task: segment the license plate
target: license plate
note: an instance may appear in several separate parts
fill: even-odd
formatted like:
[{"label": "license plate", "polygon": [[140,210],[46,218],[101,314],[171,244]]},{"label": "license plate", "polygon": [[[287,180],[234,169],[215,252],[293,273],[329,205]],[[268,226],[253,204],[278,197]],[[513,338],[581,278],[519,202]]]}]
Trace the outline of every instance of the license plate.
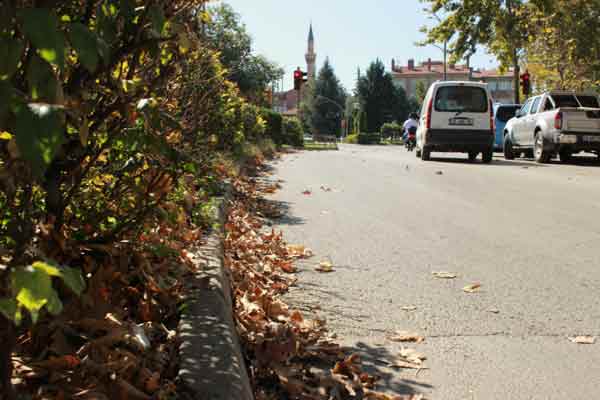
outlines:
[{"label": "license plate", "polygon": [[454,126],[472,126],[473,124],[473,119],[471,118],[457,117],[459,118],[453,118],[449,119],[449,125]]},{"label": "license plate", "polygon": [[600,142],[600,136],[595,136],[585,135],[587,136],[583,136],[582,139],[585,142]]}]

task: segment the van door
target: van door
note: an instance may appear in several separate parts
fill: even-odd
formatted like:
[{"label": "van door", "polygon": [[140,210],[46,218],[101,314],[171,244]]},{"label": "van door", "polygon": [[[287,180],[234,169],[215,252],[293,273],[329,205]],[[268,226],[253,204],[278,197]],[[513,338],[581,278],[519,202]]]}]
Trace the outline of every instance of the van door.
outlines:
[{"label": "van door", "polygon": [[533,99],[528,99],[522,107],[519,112],[519,116],[516,121],[512,124],[512,136],[515,144],[519,146],[523,146],[523,134],[525,130],[525,121],[528,116],[529,112]]},{"label": "van door", "polygon": [[445,130],[469,131],[471,130],[476,131],[491,130],[490,121],[490,103],[487,91],[484,87],[459,83],[451,85],[442,85],[438,87],[435,96],[431,121],[431,128]]},{"label": "van door", "polygon": [[541,100],[541,96],[537,96],[533,101],[528,115],[524,119],[522,135],[522,144],[525,146],[533,146],[534,142],[534,133],[536,125],[537,119],[537,113]]}]

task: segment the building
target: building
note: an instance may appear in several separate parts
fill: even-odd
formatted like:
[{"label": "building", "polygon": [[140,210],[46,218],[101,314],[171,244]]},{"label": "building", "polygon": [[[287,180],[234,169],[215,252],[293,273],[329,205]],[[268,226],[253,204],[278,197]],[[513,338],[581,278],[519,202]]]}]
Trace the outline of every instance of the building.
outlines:
[{"label": "building", "polygon": [[[494,101],[504,103],[512,103],[514,94],[513,76],[513,72],[509,71],[502,73],[497,70],[474,69],[470,68],[465,65],[447,64],[447,79],[452,81],[465,80],[483,81],[488,83]],[[398,66],[392,59],[392,75],[395,83],[403,88],[409,97],[415,97],[418,82],[423,82],[426,91],[432,83],[439,80],[443,80],[444,72],[444,65],[443,61],[434,61],[430,59],[415,66],[414,59],[409,59],[406,66]]]},{"label": "building", "polygon": [[[297,115],[298,97],[298,92],[295,90],[288,90],[290,91],[276,92],[273,96],[273,110],[284,115],[291,115],[289,116]],[[313,28],[311,22],[309,29],[307,44],[307,51],[305,54],[307,78],[313,81],[316,77],[316,60],[317,56],[315,52]]]}]

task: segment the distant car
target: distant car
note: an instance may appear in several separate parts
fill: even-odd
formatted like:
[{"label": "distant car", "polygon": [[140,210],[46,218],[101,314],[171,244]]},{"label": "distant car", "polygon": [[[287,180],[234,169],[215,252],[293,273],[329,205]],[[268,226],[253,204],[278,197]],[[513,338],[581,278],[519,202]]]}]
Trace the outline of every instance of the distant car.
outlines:
[{"label": "distant car", "polygon": [[591,152],[600,156],[600,98],[595,93],[580,93],[568,91],[553,91],[529,98],[515,116],[507,123],[504,144],[504,155],[506,159],[512,159],[521,152],[531,152],[538,163],[545,163],[557,154],[562,162],[568,162],[571,158],[572,154],[580,152]]},{"label": "distant car", "polygon": [[503,151],[504,137],[504,131],[506,124],[509,120],[515,116],[517,110],[518,110],[523,106],[519,104],[504,104],[496,103],[494,106],[495,139],[494,146],[494,150],[499,151]]},{"label": "distant car", "polygon": [[430,159],[431,152],[460,152],[467,153],[470,161],[475,160],[480,152],[482,155],[483,162],[488,163],[492,162],[495,131],[493,125],[493,105],[487,84],[483,83],[467,81],[439,81],[432,84],[428,90],[424,100],[417,134],[416,155],[425,161]]}]

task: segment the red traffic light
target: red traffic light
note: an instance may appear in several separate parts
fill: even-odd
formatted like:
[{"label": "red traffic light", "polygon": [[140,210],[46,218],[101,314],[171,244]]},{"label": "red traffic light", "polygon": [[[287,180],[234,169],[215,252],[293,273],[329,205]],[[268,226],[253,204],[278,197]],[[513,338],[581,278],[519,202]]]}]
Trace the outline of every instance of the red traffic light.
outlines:
[{"label": "red traffic light", "polygon": [[299,68],[294,71],[294,89],[296,90],[300,90],[301,86],[303,83],[303,76],[306,74]]},{"label": "red traffic light", "polygon": [[294,79],[300,79],[302,76],[302,71],[299,70],[295,70],[294,73]]}]

